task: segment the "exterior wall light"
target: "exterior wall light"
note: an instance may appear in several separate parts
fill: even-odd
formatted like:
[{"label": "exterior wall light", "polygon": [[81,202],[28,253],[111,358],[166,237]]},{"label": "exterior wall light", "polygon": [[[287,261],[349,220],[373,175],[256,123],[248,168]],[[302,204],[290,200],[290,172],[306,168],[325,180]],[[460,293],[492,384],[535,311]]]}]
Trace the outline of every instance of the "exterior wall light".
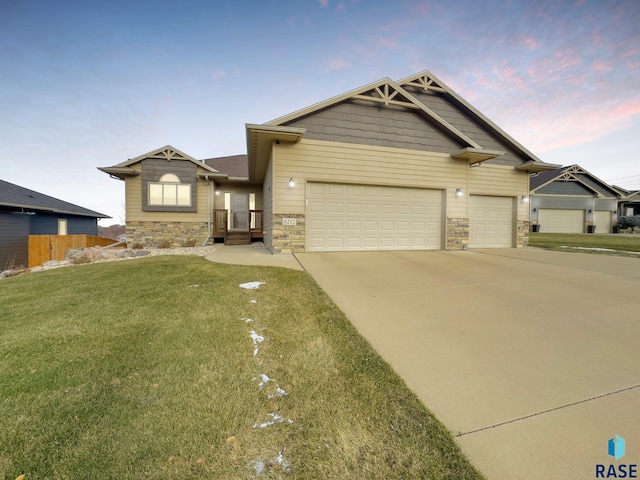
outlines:
[{"label": "exterior wall light", "polygon": [[293,189],[295,187],[296,183],[294,178],[292,177],[290,177],[288,183],[288,188]]},{"label": "exterior wall light", "polygon": [[464,193],[462,188],[457,188],[455,194],[456,197],[459,198],[463,197]]},{"label": "exterior wall light", "polygon": [[522,195],[521,198],[521,203],[526,204],[530,203],[529,202],[529,196],[527,195]]}]

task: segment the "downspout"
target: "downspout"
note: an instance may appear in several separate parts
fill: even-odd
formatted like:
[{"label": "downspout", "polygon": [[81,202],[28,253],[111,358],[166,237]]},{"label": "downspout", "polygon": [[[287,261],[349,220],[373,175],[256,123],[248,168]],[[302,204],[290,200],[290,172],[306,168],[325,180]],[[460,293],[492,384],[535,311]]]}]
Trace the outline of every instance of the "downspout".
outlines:
[{"label": "downspout", "polygon": [[211,200],[211,184],[208,177],[205,177],[206,182],[208,187],[207,189],[208,203],[207,201],[208,207],[208,235],[202,245],[204,248],[208,242],[211,236],[211,215],[212,211]]}]

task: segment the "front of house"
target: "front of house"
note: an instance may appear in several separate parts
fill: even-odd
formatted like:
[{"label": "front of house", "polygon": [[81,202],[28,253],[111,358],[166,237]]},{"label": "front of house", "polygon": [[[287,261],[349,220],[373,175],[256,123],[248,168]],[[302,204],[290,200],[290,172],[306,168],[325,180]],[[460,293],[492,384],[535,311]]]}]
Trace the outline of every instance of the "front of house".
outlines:
[{"label": "front of house", "polygon": [[264,124],[246,124],[248,154],[199,161],[170,145],[101,170],[125,182],[128,243],[151,245],[164,240],[177,245],[192,243],[202,244],[217,239],[239,243],[261,238],[272,251],[281,253],[374,250],[459,250],[469,248],[521,247],[527,244],[529,228],[529,174],[558,168],[539,159],[427,71],[395,82],[386,78]]}]

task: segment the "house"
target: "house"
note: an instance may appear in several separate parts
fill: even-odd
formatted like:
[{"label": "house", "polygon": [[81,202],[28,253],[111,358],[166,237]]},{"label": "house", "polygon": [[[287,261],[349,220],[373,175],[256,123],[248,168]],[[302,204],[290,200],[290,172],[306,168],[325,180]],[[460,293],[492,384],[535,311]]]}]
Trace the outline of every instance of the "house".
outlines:
[{"label": "house", "polygon": [[620,187],[614,187],[614,188],[622,193],[622,197],[619,202],[618,207],[618,216],[629,216],[640,215],[640,191],[631,191],[623,189]]},{"label": "house", "polygon": [[78,234],[97,235],[98,231],[97,220],[101,218],[111,218],[106,215],[69,203],[5,181],[0,180],[0,270],[29,264],[29,235],[67,235]]},{"label": "house", "polygon": [[169,145],[101,170],[125,182],[127,234],[128,242],[153,243],[165,238],[176,244],[189,241],[204,243],[217,239],[236,240],[242,234],[245,242],[261,238],[272,251],[285,253],[327,251],[431,249],[457,250],[470,248],[526,246],[529,231],[528,174],[559,168],[543,162],[428,71],[395,82],[386,78],[263,124],[246,124],[247,155],[199,160]]},{"label": "house", "polygon": [[534,226],[534,230],[546,233],[611,233],[617,222],[618,201],[621,197],[621,192],[616,188],[599,179],[578,165],[573,165],[549,171],[532,174],[530,180],[530,216]]}]

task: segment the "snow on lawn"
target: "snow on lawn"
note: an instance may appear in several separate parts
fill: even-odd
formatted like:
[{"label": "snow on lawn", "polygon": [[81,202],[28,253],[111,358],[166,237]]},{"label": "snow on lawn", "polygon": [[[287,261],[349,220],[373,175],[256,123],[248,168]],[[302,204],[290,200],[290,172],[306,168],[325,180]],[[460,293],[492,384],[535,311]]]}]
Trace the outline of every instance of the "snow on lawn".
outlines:
[{"label": "snow on lawn", "polygon": [[262,281],[253,281],[255,282],[251,282],[240,284],[239,287],[247,290],[258,289],[260,285],[266,284],[266,282]]}]

